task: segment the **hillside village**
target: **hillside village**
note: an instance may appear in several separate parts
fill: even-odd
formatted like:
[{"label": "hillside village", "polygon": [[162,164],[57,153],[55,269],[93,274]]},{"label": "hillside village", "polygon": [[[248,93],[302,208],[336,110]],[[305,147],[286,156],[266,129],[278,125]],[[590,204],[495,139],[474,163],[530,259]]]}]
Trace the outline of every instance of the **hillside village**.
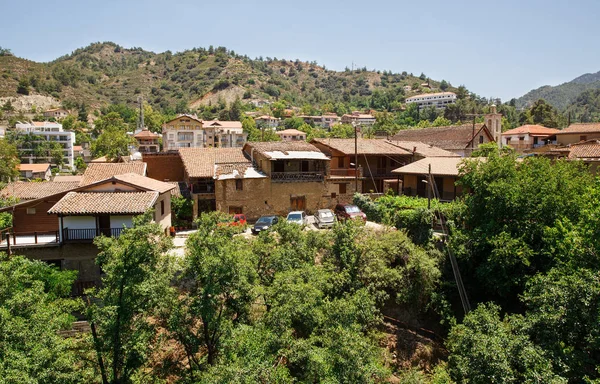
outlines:
[{"label": "hillside village", "polygon": [[[35,293],[42,304],[59,298],[68,304],[48,316],[45,337],[70,352],[48,364],[73,382],[149,382],[149,376],[160,382],[315,382],[481,383],[498,374],[499,382],[578,382],[600,378],[597,340],[600,300],[597,267],[597,168],[600,161],[600,122],[574,121],[541,99],[517,110],[516,103],[482,98],[466,89],[420,75],[350,69],[339,73],[314,64],[266,58],[253,60],[221,47],[160,54],[98,42],[48,64],[26,63],[9,54],[0,55],[0,161],[0,265],[0,273],[31,287],[38,275],[51,282]],[[492,339],[500,341],[477,354],[477,346]],[[18,378],[19,368],[10,369],[11,378]],[[77,347],[85,358],[75,362]]]}]

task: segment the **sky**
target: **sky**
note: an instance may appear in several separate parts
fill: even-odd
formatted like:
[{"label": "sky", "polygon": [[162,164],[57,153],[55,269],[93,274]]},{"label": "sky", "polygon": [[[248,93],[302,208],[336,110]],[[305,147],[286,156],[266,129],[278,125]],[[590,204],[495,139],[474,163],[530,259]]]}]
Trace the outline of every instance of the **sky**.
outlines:
[{"label": "sky", "polygon": [[353,66],[426,75],[435,81],[444,79],[455,86],[464,85],[471,91],[485,97],[498,97],[505,101],[543,85],[557,85],[584,74],[600,71],[600,51],[595,44],[600,32],[597,16],[600,12],[600,0],[520,0],[490,1],[454,0],[404,1],[400,0],[342,1],[273,1],[205,0],[135,1],[121,0],[85,1],[0,0],[0,46],[11,49],[15,55],[36,61],[47,62],[97,41],[111,41],[125,47],[139,47],[153,52],[181,51],[195,47],[222,46],[253,58],[258,56],[314,61],[336,71]]}]

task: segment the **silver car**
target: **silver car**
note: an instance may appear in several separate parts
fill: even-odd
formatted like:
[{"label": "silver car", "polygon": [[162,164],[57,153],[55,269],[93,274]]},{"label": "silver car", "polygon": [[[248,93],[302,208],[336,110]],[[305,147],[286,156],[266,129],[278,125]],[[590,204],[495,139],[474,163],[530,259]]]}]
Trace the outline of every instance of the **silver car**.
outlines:
[{"label": "silver car", "polygon": [[332,228],[336,221],[336,218],[332,210],[328,209],[323,209],[316,211],[318,212],[314,215],[315,221],[316,226],[320,229],[325,228]]}]

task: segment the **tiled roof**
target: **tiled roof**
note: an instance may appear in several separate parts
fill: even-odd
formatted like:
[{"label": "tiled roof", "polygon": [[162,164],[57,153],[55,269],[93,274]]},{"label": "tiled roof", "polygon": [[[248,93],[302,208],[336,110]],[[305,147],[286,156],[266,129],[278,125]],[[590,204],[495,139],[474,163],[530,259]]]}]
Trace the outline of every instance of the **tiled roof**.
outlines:
[{"label": "tiled roof", "polygon": [[600,123],[574,123],[568,127],[556,133],[556,135],[570,134],[585,133],[600,133]]},{"label": "tiled roof", "polygon": [[295,129],[287,129],[275,132],[278,135],[306,135],[306,133],[302,131]]},{"label": "tiled roof", "polygon": [[519,134],[542,135],[551,135],[561,131],[560,130],[546,127],[539,125],[525,125],[512,129],[502,133],[503,136],[515,135]]},{"label": "tiled roof", "polygon": [[192,119],[199,123],[202,123],[202,120],[199,119],[197,115],[187,114],[180,114],[175,118],[170,120],[163,124],[163,128],[164,127],[178,119],[182,117],[184,117]]},{"label": "tiled roof", "polygon": [[549,149],[545,152],[541,152],[545,155],[550,154],[560,156],[566,156],[570,159],[583,159],[581,160],[590,159],[600,159],[600,140],[590,140],[583,142],[561,147],[549,146],[544,146],[540,148],[549,147]]},{"label": "tiled roof", "polygon": [[[357,153],[360,155],[411,155],[412,153],[408,151],[381,139],[365,139],[361,138],[357,140]],[[351,155],[355,153],[355,139],[327,138],[319,138],[311,140],[313,143],[317,143],[328,147],[347,155]]]},{"label": "tiled roof", "polygon": [[83,177],[82,175],[58,175],[53,178],[54,183],[55,182],[76,182],[79,184]]},{"label": "tiled roof", "polygon": [[244,145],[244,152],[250,156],[253,151],[262,155],[271,160],[280,159],[306,159],[329,160],[318,148],[311,144],[304,141],[282,141],[278,142],[249,142]]},{"label": "tiled roof", "polygon": [[182,148],[178,150],[188,177],[197,178],[212,178],[214,175],[214,164],[237,163],[249,163],[249,160],[245,157],[241,148]]},{"label": "tiled roof", "polygon": [[211,128],[234,129],[242,129],[242,123],[239,121],[226,121],[212,120],[210,121],[203,121],[203,128]]},{"label": "tiled roof", "polygon": [[129,173],[135,173],[144,176],[146,173],[146,163],[140,162],[131,162],[127,163],[90,163],[86,169],[80,184],[80,186],[84,186],[103,180],[110,178],[116,175],[121,175]]},{"label": "tiled roof", "polygon": [[157,134],[148,130],[149,129],[144,129],[134,135],[134,139],[135,138],[153,139],[161,137]]},{"label": "tiled roof", "polygon": [[429,171],[429,165],[431,165],[431,174],[434,175],[453,176],[457,176],[459,172],[459,165],[463,159],[459,157],[458,158],[452,157],[432,157],[430,158],[425,158],[396,169],[392,171],[392,173],[403,174],[409,174],[426,175]]},{"label": "tiled roof", "polygon": [[115,175],[113,179],[117,180],[140,187],[149,190],[158,192],[162,194],[176,187],[170,183],[167,183],[134,173],[126,173],[128,174]]},{"label": "tiled roof", "polygon": [[35,173],[42,172],[46,172],[51,166],[50,164],[46,163],[44,164],[19,164],[19,170],[22,171],[30,171]]},{"label": "tiled roof", "polygon": [[77,145],[73,146],[73,151],[78,152],[82,151],[83,149],[84,148],[80,145],[78,145],[80,146]]},{"label": "tiled roof", "polygon": [[[415,129],[401,130],[390,139],[396,141],[417,141],[432,145],[446,150],[453,149],[465,149],[473,139],[473,124],[463,124],[465,125],[435,127]],[[484,128],[485,124],[475,124],[475,136]],[[489,131],[485,130],[487,137],[491,139],[491,135]]]},{"label": "tiled roof", "polygon": [[32,200],[46,197],[72,190],[79,186],[79,182],[17,182],[8,184],[7,186],[0,191],[0,197],[4,198],[11,197],[15,197],[21,200]]},{"label": "tiled roof", "polygon": [[99,214],[141,214],[153,206],[157,199],[159,194],[158,192],[121,192],[117,193],[113,192],[104,193],[98,192],[69,192],[48,211],[49,214],[76,215]]},{"label": "tiled roof", "polygon": [[389,140],[390,143],[410,152],[415,151],[415,153],[421,156],[426,157],[460,157],[458,154],[442,149],[432,145],[420,142],[410,141],[397,141]]},{"label": "tiled roof", "polygon": [[241,163],[219,164],[215,165],[215,178],[219,180],[232,179],[239,179],[262,178],[268,177],[263,173],[259,171],[249,162],[245,163]]}]

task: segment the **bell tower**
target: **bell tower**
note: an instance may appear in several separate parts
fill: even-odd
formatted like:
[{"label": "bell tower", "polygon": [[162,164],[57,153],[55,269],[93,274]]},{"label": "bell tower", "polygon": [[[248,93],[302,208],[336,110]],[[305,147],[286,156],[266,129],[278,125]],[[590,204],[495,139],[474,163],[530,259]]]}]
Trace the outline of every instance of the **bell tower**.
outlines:
[{"label": "bell tower", "polygon": [[492,104],[490,113],[485,115],[485,123],[488,129],[491,133],[494,139],[500,148],[502,146],[502,142],[501,138],[502,128],[501,126],[502,122],[502,114],[497,112],[497,108],[495,104]]}]

